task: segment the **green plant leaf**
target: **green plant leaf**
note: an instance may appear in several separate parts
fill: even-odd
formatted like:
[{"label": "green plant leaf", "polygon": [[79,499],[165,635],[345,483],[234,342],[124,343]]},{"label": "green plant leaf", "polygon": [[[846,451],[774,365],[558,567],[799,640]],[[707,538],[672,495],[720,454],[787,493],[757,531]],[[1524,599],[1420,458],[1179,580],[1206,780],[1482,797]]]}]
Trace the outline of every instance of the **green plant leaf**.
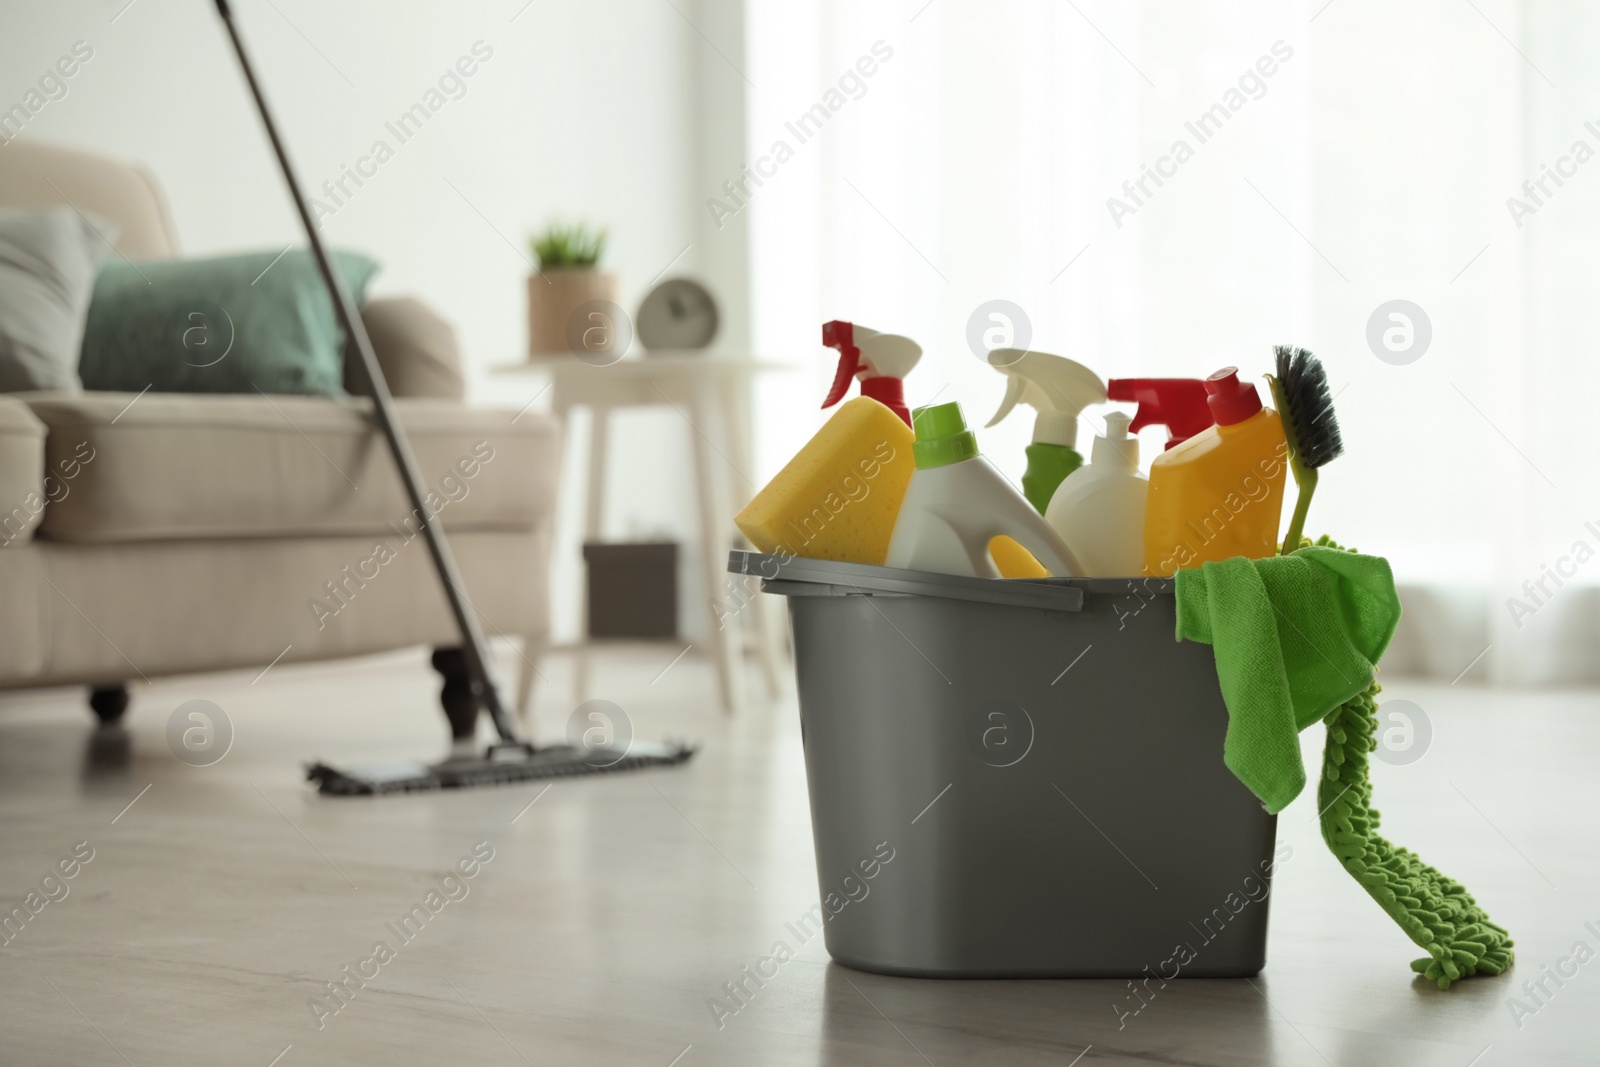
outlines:
[{"label": "green plant leaf", "polygon": [[565,224],[552,222],[530,241],[531,249],[538,260],[540,271],[555,270],[594,269],[603,255],[608,239],[608,231],[604,228],[591,228],[587,223]]}]

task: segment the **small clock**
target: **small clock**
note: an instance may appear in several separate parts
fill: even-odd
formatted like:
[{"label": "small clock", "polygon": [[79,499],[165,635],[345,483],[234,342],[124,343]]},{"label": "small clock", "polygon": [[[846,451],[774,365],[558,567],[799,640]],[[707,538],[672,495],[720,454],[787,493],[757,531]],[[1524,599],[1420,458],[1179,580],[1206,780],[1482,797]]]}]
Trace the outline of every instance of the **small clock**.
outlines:
[{"label": "small clock", "polygon": [[704,286],[688,278],[674,278],[661,282],[644,298],[635,317],[635,334],[646,351],[699,349],[709,346],[715,337],[719,327],[719,312],[714,298]]}]

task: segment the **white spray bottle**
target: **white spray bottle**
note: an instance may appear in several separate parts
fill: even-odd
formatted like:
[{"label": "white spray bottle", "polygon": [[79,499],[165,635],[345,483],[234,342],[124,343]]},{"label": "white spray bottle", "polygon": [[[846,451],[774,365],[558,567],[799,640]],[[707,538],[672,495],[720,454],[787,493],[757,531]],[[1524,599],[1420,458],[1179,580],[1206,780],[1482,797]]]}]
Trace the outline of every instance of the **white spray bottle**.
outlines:
[{"label": "white spray bottle", "polygon": [[1149,483],[1139,472],[1139,439],[1129,433],[1130,415],[1112,411],[1105,416],[1106,433],[1094,440],[1090,462],[1065,478],[1058,487],[1046,511],[1046,520],[1078,559],[1087,577],[1134,577],[1142,573],[1146,503]]},{"label": "white spray bottle", "polygon": [[1027,448],[1027,467],[1022,479],[1023,493],[1042,515],[1062,481],[1082,466],[1083,458],[1075,448],[1078,416],[1085,407],[1107,401],[1107,386],[1091,369],[1062,356],[1020,349],[994,349],[987,356],[992,367],[1009,377],[1002,405],[986,426],[992,427],[1006,417],[1019,402],[1034,407],[1037,414],[1032,442]]},{"label": "white spray bottle", "polygon": [[1083,574],[1071,552],[1040,515],[978,451],[975,435],[967,428],[958,403],[919,408],[913,415],[915,469],[898,513],[886,560],[888,566],[998,579],[1002,576],[990,555],[990,542],[997,537],[1010,537],[1029,551],[1054,577],[1074,577]]}]

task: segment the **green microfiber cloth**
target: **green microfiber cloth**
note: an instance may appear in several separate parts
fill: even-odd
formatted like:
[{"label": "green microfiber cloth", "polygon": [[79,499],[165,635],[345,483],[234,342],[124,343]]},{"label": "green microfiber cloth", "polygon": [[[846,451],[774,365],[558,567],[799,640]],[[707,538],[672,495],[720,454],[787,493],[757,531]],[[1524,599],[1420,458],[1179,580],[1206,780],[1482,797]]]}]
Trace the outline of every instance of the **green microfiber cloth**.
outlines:
[{"label": "green microfiber cloth", "polygon": [[1327,734],[1318,799],[1322,837],[1337,859],[1414,942],[1430,953],[1410,965],[1445,990],[1458,978],[1502,973],[1515,959],[1508,931],[1492,922],[1461,885],[1379,835],[1380,813],[1372,807],[1367,754],[1376,748],[1376,662],[1393,634],[1400,608],[1386,561],[1346,552],[1326,537],[1287,556],[1251,561],[1231,560],[1177,573],[1178,636],[1212,643],[1230,720],[1224,762],[1275,812],[1302,790],[1305,776],[1294,734],[1325,715]]},{"label": "green microfiber cloth", "polygon": [[1367,688],[1398,623],[1400,607],[1388,563],[1383,558],[1350,553],[1329,547],[1309,547],[1286,556],[1254,560],[1238,557],[1176,572],[1177,638],[1212,644],[1221,687],[1230,715],[1224,750],[1224,763],[1276,814],[1298,796],[1307,782],[1297,734]]}]

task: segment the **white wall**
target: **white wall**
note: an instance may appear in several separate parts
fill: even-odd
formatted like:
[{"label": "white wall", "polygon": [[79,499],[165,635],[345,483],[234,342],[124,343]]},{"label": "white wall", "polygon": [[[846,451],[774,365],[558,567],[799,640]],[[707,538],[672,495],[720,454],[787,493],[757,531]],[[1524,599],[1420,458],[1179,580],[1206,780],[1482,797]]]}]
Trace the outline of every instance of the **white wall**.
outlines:
[{"label": "white wall", "polygon": [[[323,223],[333,243],[369,252],[384,264],[372,292],[419,294],[457,325],[468,361],[473,399],[521,405],[539,389],[533,380],[489,378],[488,367],[517,359],[524,348],[526,238],[553,214],[604,222],[613,233],[607,264],[621,275],[623,305],[632,309],[655,276],[688,244],[671,273],[707,274],[733,304],[731,344],[743,329],[743,244],[703,242],[701,160],[739,151],[719,131],[697,129],[701,98],[742,110],[738,79],[672,4],[616,0],[512,0],[473,4],[384,0],[235,0],[235,10],[304,184],[313,192],[384,139],[395,154]],[[61,99],[49,102],[21,134],[144,162],[166,191],[185,255],[204,255],[301,243],[298,227],[212,4],[197,0],[69,0],[9,9],[0,19],[0,110],[19,100],[53,62],[81,39],[95,50]],[[684,426],[668,410],[626,418],[613,451],[616,494],[606,522],[611,536],[652,529],[686,535],[694,526]],[[413,138],[403,143],[385,126],[422,97],[476,43],[491,54]],[[557,637],[574,630],[578,571],[568,566],[558,572]],[[566,507],[561,552],[575,555],[576,507]],[[738,4],[705,3],[734,11],[723,49],[739,52]],[[716,39],[724,35],[697,4],[678,3]]]}]

